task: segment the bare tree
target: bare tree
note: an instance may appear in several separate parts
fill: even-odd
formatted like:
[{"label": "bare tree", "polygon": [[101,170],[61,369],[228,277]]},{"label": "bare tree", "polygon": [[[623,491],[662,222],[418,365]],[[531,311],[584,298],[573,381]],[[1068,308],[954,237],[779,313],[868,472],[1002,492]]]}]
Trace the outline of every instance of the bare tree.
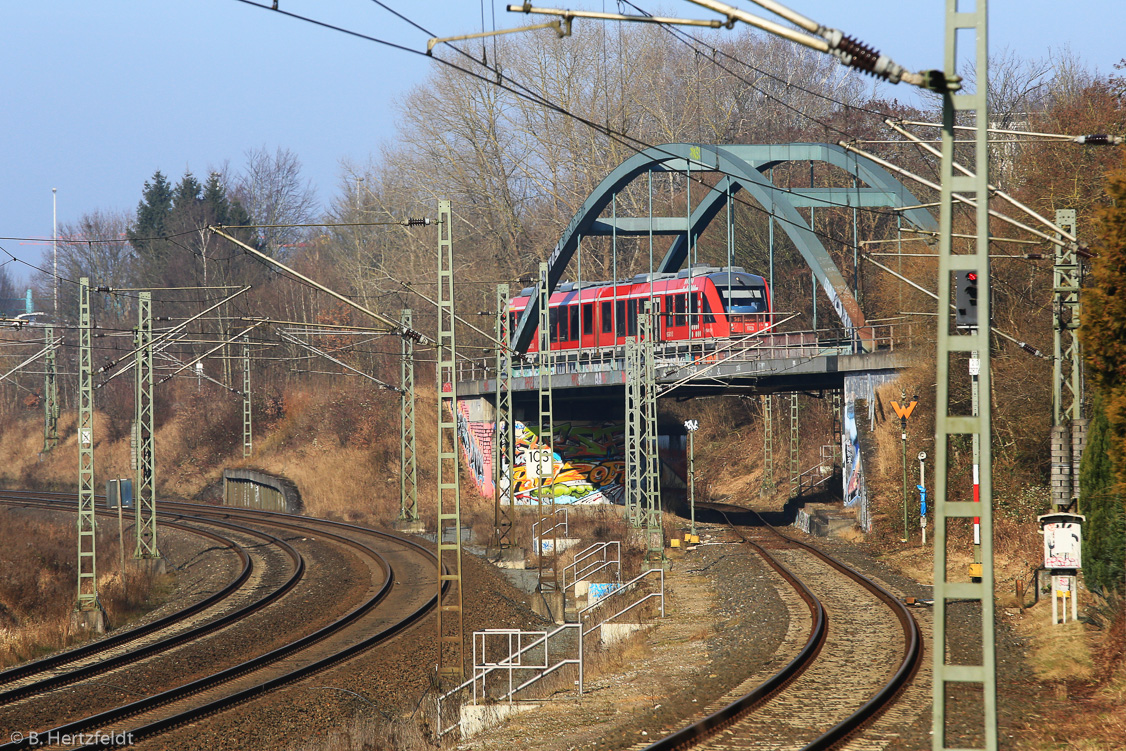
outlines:
[{"label": "bare tree", "polygon": [[262,250],[273,256],[285,255],[284,249],[305,240],[309,234],[306,228],[279,225],[305,224],[312,222],[318,210],[318,203],[314,186],[301,175],[301,162],[294,152],[279,146],[272,154],[264,147],[246,151],[247,164],[236,180],[233,192],[259,226],[258,235]]},{"label": "bare tree", "polygon": [[[132,213],[95,210],[80,217],[76,222],[59,224],[58,271],[62,286],[59,297],[60,317],[77,317],[78,303],[76,294],[66,294],[70,283],[76,282],[82,277],[89,277],[92,285],[116,288],[132,287],[137,270],[135,254],[125,234],[133,221]],[[127,313],[132,307],[130,297],[120,296],[112,301],[96,296],[92,303],[95,310],[114,308],[116,313]],[[47,272],[38,272],[32,279],[38,295],[43,299],[51,298],[53,281]],[[41,264],[42,269],[51,269],[51,250],[47,249]]]},{"label": "bare tree", "polygon": [[0,264],[0,316],[12,316],[19,312],[21,299],[18,293],[18,290],[7,268],[7,262]]}]

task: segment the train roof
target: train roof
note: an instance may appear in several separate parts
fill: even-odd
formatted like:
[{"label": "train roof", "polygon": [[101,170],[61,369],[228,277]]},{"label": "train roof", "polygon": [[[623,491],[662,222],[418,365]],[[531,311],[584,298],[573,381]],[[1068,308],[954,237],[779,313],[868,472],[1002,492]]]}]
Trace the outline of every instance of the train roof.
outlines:
[{"label": "train roof", "polygon": [[[704,264],[696,264],[688,268],[675,272],[655,272],[651,274],[639,274],[629,279],[624,279],[616,281],[585,281],[580,283],[567,281],[559,283],[553,293],[564,293],[606,286],[617,286],[629,284],[637,284],[674,279],[682,279],[709,276],[728,275],[741,275],[762,280],[763,277],[746,272],[743,267],[717,267]],[[524,287],[516,297],[528,297],[535,291],[535,287]]]}]

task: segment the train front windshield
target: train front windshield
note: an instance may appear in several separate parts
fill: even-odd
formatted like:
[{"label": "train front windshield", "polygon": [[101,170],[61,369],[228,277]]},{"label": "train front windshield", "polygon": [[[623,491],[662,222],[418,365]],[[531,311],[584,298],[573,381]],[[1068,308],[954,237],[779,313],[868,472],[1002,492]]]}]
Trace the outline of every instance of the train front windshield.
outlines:
[{"label": "train front windshield", "polygon": [[767,312],[767,303],[764,287],[734,287],[729,290],[725,287],[719,286],[720,292],[727,312],[735,314],[754,314]]}]

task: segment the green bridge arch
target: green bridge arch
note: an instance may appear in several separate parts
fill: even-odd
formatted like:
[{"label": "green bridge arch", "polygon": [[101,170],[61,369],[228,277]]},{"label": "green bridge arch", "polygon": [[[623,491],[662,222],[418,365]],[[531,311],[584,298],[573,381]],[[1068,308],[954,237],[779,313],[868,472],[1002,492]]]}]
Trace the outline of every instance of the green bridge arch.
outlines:
[{"label": "green bridge arch", "polygon": [[[875,162],[831,144],[817,143],[711,145],[684,143],[672,143],[651,147],[627,159],[602,180],[574,215],[548,259],[548,294],[555,289],[575,253],[581,237],[616,233],[624,236],[644,234],[672,235],[676,238],[655,271],[670,272],[678,270],[687,258],[691,239],[701,234],[727,201],[728,196],[743,190],[774,216],[811,269],[845,329],[851,332],[863,348],[869,348],[873,338],[858,304],[839,269],[816,234],[796,209],[807,207],[913,207],[902,212],[902,217],[919,229],[937,231],[937,221],[899,181]],[[725,175],[685,217],[600,218],[617,194],[641,174],[652,172],[717,172]],[[779,189],[765,176],[773,166],[796,161],[828,163],[857,178],[858,188],[825,188]],[[538,323],[538,290],[533,288],[531,298],[512,334],[512,347],[519,352],[526,352]]]}]

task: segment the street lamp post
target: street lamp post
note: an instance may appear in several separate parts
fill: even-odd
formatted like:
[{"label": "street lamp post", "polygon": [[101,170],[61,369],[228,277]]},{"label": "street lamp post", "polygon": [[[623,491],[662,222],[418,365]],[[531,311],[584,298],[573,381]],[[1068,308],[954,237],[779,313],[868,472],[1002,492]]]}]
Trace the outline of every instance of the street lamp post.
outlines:
[{"label": "street lamp post", "polygon": [[694,419],[684,421],[684,425],[688,433],[689,460],[688,471],[691,527],[691,535],[696,536],[694,501],[694,434],[699,427],[698,421]]},{"label": "street lamp post", "polygon": [[57,188],[52,188],[53,212],[53,241],[52,239],[53,275],[53,302],[54,306],[53,310],[55,323],[59,321],[58,300],[58,291],[59,287],[57,247],[58,236],[57,225]]}]

